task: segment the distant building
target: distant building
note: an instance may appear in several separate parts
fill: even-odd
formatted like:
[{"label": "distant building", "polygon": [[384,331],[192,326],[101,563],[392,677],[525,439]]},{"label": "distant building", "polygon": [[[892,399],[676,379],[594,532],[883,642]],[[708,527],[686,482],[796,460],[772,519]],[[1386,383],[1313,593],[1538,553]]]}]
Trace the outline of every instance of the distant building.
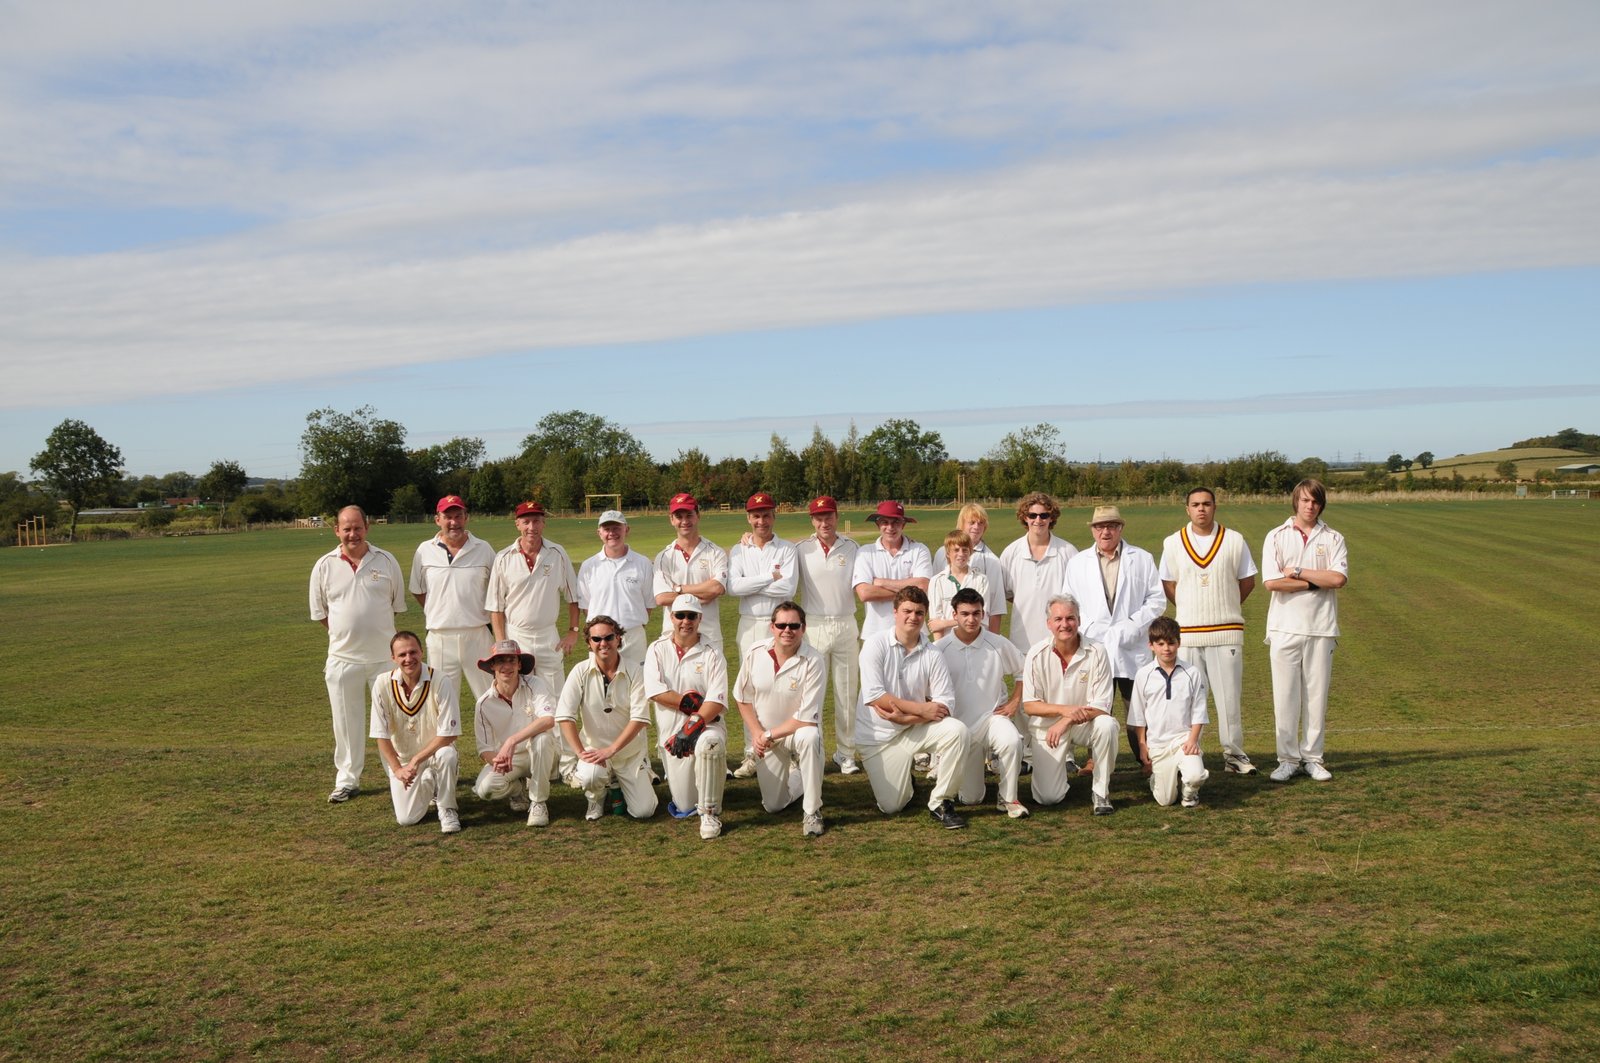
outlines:
[{"label": "distant building", "polygon": [[1570,464],[1557,467],[1555,471],[1559,474],[1591,475],[1600,472],[1600,463],[1585,463],[1581,464]]}]

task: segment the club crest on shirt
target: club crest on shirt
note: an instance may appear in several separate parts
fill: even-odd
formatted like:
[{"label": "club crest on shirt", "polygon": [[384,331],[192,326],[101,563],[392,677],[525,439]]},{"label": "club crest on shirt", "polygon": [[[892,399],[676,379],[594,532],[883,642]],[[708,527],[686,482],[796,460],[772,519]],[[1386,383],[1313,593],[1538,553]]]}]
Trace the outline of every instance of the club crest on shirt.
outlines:
[{"label": "club crest on shirt", "polygon": [[694,667],[694,673],[697,675],[701,675],[703,672],[703,664],[697,662]]},{"label": "club crest on shirt", "polygon": [[1317,567],[1324,567],[1326,563],[1326,547],[1319,544],[1315,551],[1317,563]]},{"label": "club crest on shirt", "polygon": [[1210,585],[1210,574],[1204,571],[1200,576],[1200,586],[1207,589]]},{"label": "club crest on shirt", "polygon": [[789,685],[789,691],[797,691],[799,683],[797,678],[791,678]]}]

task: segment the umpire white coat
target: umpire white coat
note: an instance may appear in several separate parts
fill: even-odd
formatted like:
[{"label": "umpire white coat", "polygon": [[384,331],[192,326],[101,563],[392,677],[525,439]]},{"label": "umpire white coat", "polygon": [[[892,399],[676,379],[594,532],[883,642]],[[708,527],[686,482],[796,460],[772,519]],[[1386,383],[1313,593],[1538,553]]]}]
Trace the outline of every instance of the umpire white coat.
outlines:
[{"label": "umpire white coat", "polygon": [[1151,553],[1123,540],[1114,605],[1108,609],[1097,551],[1092,547],[1077,554],[1066,563],[1063,590],[1078,600],[1082,635],[1101,644],[1107,653],[1115,678],[1132,678],[1145,663],[1152,659],[1147,634],[1150,622],[1165,612],[1168,603]]}]

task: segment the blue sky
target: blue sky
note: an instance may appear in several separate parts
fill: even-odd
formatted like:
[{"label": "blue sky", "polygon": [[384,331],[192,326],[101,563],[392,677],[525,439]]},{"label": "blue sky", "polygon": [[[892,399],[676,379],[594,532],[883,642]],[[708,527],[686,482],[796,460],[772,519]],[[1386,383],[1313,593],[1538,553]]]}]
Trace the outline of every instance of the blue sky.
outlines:
[{"label": "blue sky", "polygon": [[1599,431],[1600,142],[1600,7],[1591,2],[1350,4],[469,4],[286,0],[269,6],[20,2],[0,18],[0,469],[25,470],[56,422],[75,416],[121,447],[136,475],[238,460],[254,475],[294,475],[306,413],[367,405],[407,426],[412,446],[477,435],[502,457],[550,410],[584,408],[631,428],[660,461],[694,445],[713,455],[763,455],[774,430],[794,444],[908,415],[972,459],[1017,427],[1050,420],[1075,458],[1219,458],[1262,448],[1325,458],[1476,451],[1569,426]]}]

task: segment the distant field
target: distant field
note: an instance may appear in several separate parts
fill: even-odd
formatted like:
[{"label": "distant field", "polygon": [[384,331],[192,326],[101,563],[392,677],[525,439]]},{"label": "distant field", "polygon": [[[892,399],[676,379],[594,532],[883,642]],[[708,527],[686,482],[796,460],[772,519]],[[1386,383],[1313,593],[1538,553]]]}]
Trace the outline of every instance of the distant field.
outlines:
[{"label": "distant field", "polygon": [[[326,636],[306,615],[306,578],[332,531],[281,531],[0,550],[0,653],[11,681],[0,707],[0,852],[0,1059],[438,1058],[869,1059],[1570,1059],[1591,1057],[1600,1034],[1600,782],[1600,656],[1595,653],[1600,502],[1509,501],[1335,506],[1327,516],[1352,544],[1328,740],[1332,784],[1224,777],[1211,728],[1204,741],[1213,776],[1199,810],[1158,809],[1133,772],[1115,776],[1116,816],[1090,818],[1086,786],[1022,823],[974,807],[969,831],[941,832],[919,812],[881,817],[863,777],[827,776],[824,838],[801,839],[798,815],[765,816],[753,782],[729,783],[725,837],[702,844],[691,821],[582,823],[583,796],[558,785],[544,832],[462,791],[463,833],[394,826],[374,750],[361,798],[329,807],[331,742],[321,672]],[[1247,602],[1246,745],[1259,763],[1273,760],[1263,592]],[[1129,540],[1153,550],[1182,520],[1179,506],[1125,507]],[[1289,512],[1277,505],[1223,508],[1253,546]],[[550,532],[580,560],[597,547],[592,520],[554,520]],[[406,564],[429,527],[387,525],[372,535]],[[660,516],[637,526],[633,545],[652,555],[671,531]],[[744,526],[739,514],[707,515],[704,531],[726,547]],[[936,543],[954,518],[920,511],[912,534]],[[1086,546],[1088,510],[1067,511],[1057,531]],[[503,518],[471,524],[497,548],[513,535]],[[994,547],[1019,534],[1014,515],[992,514]],[[779,534],[809,531],[804,516],[782,517]]]},{"label": "distant field", "polygon": [[[1538,470],[1595,460],[1594,456],[1575,451],[1555,448],[1509,448],[1451,457],[1438,457],[1428,470],[1416,465],[1411,471],[1415,479],[1421,481],[1437,478],[1449,480],[1456,473],[1465,479],[1500,479],[1497,466],[1508,460],[1517,463],[1517,477],[1523,479],[1532,479]],[[1390,474],[1396,478],[1404,478],[1405,472]]]}]

